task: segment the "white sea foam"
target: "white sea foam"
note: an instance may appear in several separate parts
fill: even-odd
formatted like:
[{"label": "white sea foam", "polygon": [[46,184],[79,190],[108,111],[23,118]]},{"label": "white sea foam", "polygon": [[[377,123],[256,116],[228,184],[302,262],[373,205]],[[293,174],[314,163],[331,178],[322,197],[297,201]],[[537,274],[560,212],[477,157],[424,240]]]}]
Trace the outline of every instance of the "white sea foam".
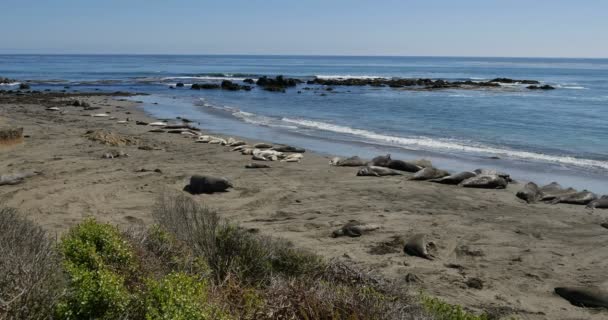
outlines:
[{"label": "white sea foam", "polygon": [[0,86],[15,86],[20,85],[20,82],[14,82],[10,83],[0,83]]},{"label": "white sea foam", "polygon": [[352,135],[376,142],[406,147],[410,149],[455,151],[479,154],[489,154],[506,156],[521,159],[537,160],[577,166],[595,167],[604,169],[608,169],[608,162],[589,159],[583,159],[567,156],[548,155],[544,154],[525,151],[512,150],[480,145],[471,144],[467,144],[463,142],[449,139],[434,139],[426,137],[402,137],[385,135],[366,130],[358,129],[317,121],[298,119],[283,118],[282,120],[289,123],[295,124],[299,127],[304,127],[333,132]]}]

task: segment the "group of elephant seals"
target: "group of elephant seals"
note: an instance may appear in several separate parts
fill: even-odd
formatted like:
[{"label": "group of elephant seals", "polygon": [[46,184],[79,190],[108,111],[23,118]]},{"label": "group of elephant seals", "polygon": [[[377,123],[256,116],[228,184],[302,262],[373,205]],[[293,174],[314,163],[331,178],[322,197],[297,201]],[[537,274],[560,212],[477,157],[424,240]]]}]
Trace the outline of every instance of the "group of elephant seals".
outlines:
[{"label": "group of elephant seals", "polygon": [[266,164],[258,163],[251,163],[246,165],[245,164],[245,168],[250,169],[256,169],[271,168],[271,166]]},{"label": "group of elephant seals", "polygon": [[357,176],[374,176],[378,177],[383,176],[387,176],[402,175],[402,173],[396,170],[394,170],[389,168],[378,166],[369,166],[362,168],[357,172]]},{"label": "group of elephant seals", "polygon": [[337,230],[333,231],[332,236],[333,238],[344,236],[355,237],[359,237],[365,233],[379,229],[379,226],[371,224],[364,224],[359,222],[355,220],[352,220]]},{"label": "group of elephant seals", "polygon": [[193,175],[190,179],[190,184],[184,187],[184,191],[186,191],[192,194],[210,194],[216,192],[225,192],[228,188],[232,188],[233,184],[225,178],[221,178],[201,175]]},{"label": "group of elephant seals", "polygon": [[563,298],[567,300],[573,305],[581,307],[592,308],[603,308],[608,309],[608,292],[601,290],[598,288],[586,288],[564,287],[558,287],[554,289],[554,292]]},{"label": "group of elephant seals", "polygon": [[434,247],[434,243],[426,241],[426,234],[416,234],[409,238],[404,247],[404,252],[411,256],[415,256],[430,260],[433,260],[434,258],[429,252],[430,248]]},{"label": "group of elephant seals", "polygon": [[463,181],[458,185],[467,188],[473,188],[494,189],[504,189],[508,186],[508,181],[499,175],[480,174]]},{"label": "group of elephant seals", "polygon": [[597,195],[587,190],[565,195],[558,197],[551,201],[552,204],[563,203],[581,205],[586,205],[595,200],[597,200]]},{"label": "group of elephant seals", "polygon": [[579,191],[572,188],[564,188],[556,182],[554,182],[539,188],[535,183],[531,182],[525,185],[523,189],[517,192],[516,196],[528,203],[534,203],[538,201],[545,201],[553,204],[562,203],[582,205],[586,205],[590,208],[604,207],[604,206],[608,207],[608,199],[603,200],[602,198],[598,199],[597,195],[587,190]]},{"label": "group of elephant seals", "polygon": [[391,156],[392,155],[388,154],[384,156],[378,156],[372,159],[370,163],[368,165],[374,166],[387,167],[391,161]]},{"label": "group of elephant seals", "polygon": [[391,169],[408,172],[416,172],[421,171],[422,167],[412,163],[400,160],[390,160],[388,163],[387,167]]},{"label": "group of elephant seals", "polygon": [[411,180],[429,180],[442,178],[450,175],[447,171],[446,171],[438,169],[434,167],[427,167],[415,173],[410,179]]},{"label": "group of elephant seals", "polygon": [[608,195],[605,195],[600,198],[596,200],[590,202],[587,206],[587,208],[594,209],[608,209]]},{"label": "group of elephant seals", "polygon": [[476,176],[477,174],[473,172],[468,171],[464,171],[459,173],[447,176],[442,178],[429,180],[432,182],[440,183],[442,184],[457,185],[461,183],[461,182],[465,180]]}]

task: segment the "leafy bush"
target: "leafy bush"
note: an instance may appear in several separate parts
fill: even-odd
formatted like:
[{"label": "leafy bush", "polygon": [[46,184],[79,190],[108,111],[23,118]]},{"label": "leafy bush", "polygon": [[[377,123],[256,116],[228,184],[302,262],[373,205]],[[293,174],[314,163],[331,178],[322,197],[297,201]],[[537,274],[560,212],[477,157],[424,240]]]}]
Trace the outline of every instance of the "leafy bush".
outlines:
[{"label": "leafy bush", "polygon": [[86,219],[84,222],[72,228],[62,240],[59,247],[63,256],[65,270],[69,277],[69,286],[65,298],[57,305],[56,314],[58,319],[115,319],[124,314],[131,300],[131,295],[125,284],[125,276],[133,272],[135,267],[131,248],[121,236],[117,228],[107,224],[101,224],[92,219]]},{"label": "leafy bush", "polygon": [[63,239],[60,246],[63,255],[66,262],[70,264],[92,270],[100,269],[107,267],[124,271],[133,267],[133,254],[127,242],[122,238],[120,233],[117,228],[108,224],[99,223],[92,219],[86,219],[84,222],[72,228],[67,235]]},{"label": "leafy bush", "polygon": [[56,315],[58,319],[119,319],[125,312],[130,302],[131,297],[124,284],[124,279],[112,271],[105,269],[90,270],[79,266],[67,264],[67,271],[70,276],[70,289],[65,300],[59,303],[57,307]]},{"label": "leafy bush", "polygon": [[181,320],[225,319],[229,317],[222,313],[219,309],[208,302],[207,290],[205,282],[184,273],[171,273],[163,279],[159,281],[149,280],[147,283],[147,291],[143,299],[145,299],[145,318],[148,320],[160,320],[164,319]]},{"label": "leafy bush", "polygon": [[461,306],[457,305],[452,305],[445,302],[437,298],[426,296],[425,294],[421,294],[422,303],[425,309],[438,320],[488,320],[489,318],[486,314],[479,315],[475,315],[467,312],[463,310]]},{"label": "leafy bush", "polygon": [[0,212],[0,319],[48,319],[56,302],[61,295],[65,284],[60,265],[60,257],[54,249],[55,245],[41,228],[25,218],[13,209],[1,207]]}]

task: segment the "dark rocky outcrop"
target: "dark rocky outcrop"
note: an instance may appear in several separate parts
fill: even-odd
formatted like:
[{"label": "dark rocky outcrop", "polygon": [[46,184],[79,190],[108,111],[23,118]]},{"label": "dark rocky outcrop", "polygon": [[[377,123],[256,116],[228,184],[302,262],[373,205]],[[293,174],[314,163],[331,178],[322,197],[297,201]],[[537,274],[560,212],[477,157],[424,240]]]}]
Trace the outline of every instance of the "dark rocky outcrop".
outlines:
[{"label": "dark rocky outcrop", "polygon": [[528,86],[527,89],[534,90],[554,90],[555,88],[555,87],[548,85],[536,86],[538,85],[530,85],[532,86]]},{"label": "dark rocky outcrop", "polygon": [[180,83],[182,82],[178,83],[174,86],[179,87],[184,87],[184,83]]},{"label": "dark rocky outcrop", "polygon": [[256,83],[259,86],[264,88],[264,90],[274,92],[285,92],[285,89],[296,86],[302,82],[301,80],[292,78],[285,78],[280,75],[274,78],[270,78],[266,76],[259,78]]},{"label": "dark rocky outcrop", "polygon": [[216,84],[207,83],[199,84],[196,83],[192,85],[191,89],[193,90],[212,89],[220,89],[220,85]]},{"label": "dark rocky outcrop", "polygon": [[19,89],[22,90],[28,90],[30,89],[30,85],[25,83],[20,83],[19,85]]},{"label": "dark rocky outcrop", "polygon": [[496,78],[491,80],[488,82],[515,84],[519,83],[520,84],[539,84],[540,82],[536,80],[518,80],[507,78]]}]

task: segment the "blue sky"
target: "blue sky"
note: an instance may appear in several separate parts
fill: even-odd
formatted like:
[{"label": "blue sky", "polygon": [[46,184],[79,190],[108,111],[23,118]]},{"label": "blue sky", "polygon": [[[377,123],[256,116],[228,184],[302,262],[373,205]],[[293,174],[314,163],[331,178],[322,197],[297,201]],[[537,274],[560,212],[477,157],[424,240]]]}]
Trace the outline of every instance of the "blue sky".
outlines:
[{"label": "blue sky", "polygon": [[238,0],[226,1],[184,0],[178,1],[140,0],[20,0],[0,2],[0,53],[124,53],[225,54],[291,54],[388,55],[477,56],[608,57],[608,1],[600,0],[384,0],[280,0]]}]

